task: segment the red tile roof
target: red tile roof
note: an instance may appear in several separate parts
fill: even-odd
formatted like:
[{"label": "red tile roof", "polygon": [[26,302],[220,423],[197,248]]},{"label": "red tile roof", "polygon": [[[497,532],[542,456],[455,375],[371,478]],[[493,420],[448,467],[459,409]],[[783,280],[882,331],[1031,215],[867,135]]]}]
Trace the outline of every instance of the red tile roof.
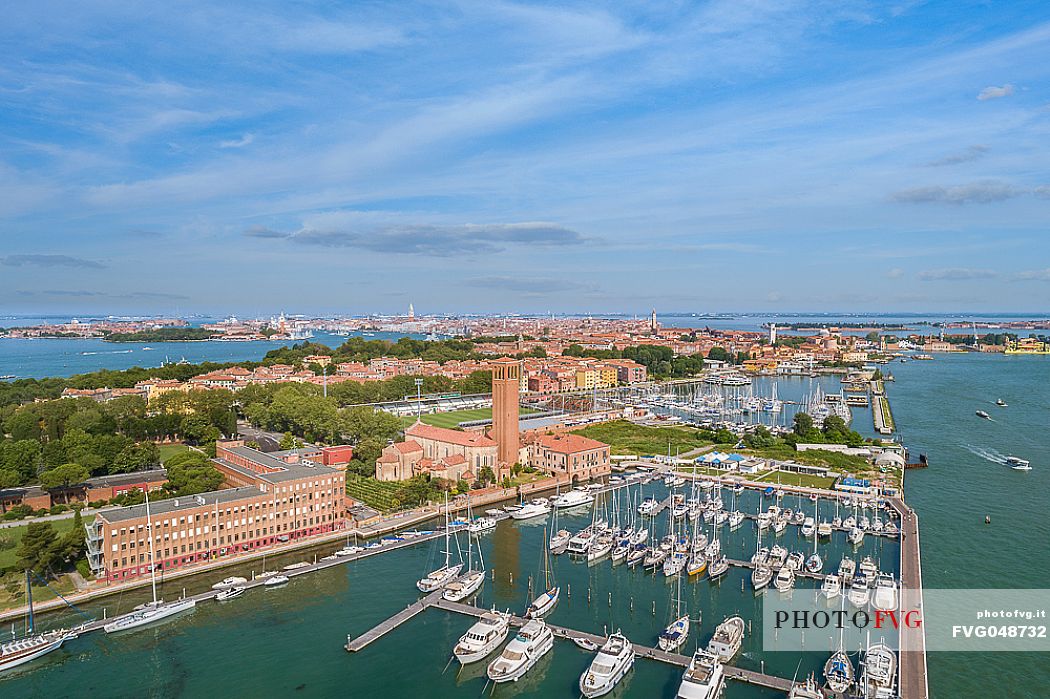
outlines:
[{"label": "red tile roof", "polygon": [[422,448],[419,443],[413,440],[402,442],[398,442],[393,445],[400,453],[406,454],[418,451],[422,451]]},{"label": "red tile roof", "polygon": [[549,450],[559,453],[572,454],[604,448],[608,446],[602,442],[574,434],[558,434],[556,435],[542,435],[536,438],[537,443]]},{"label": "red tile roof", "polygon": [[498,444],[493,440],[478,432],[454,430],[432,426],[421,422],[418,422],[406,429],[405,435],[468,447],[494,447]]}]

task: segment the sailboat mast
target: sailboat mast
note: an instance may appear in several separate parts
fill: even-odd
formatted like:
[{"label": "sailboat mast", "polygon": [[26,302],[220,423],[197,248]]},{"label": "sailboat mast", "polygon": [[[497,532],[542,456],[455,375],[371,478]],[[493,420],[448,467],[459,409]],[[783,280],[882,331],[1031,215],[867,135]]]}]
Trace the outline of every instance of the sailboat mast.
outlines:
[{"label": "sailboat mast", "polygon": [[144,488],[147,519],[147,532],[149,544],[152,594],[154,605],[157,603],[156,577],[155,567],[154,544],[152,533],[152,524],[148,494],[148,488]]},{"label": "sailboat mast", "polygon": [[28,626],[27,635],[34,633],[34,626],[33,603],[31,585],[30,573],[29,569],[25,569],[25,574],[27,601],[28,613]]}]

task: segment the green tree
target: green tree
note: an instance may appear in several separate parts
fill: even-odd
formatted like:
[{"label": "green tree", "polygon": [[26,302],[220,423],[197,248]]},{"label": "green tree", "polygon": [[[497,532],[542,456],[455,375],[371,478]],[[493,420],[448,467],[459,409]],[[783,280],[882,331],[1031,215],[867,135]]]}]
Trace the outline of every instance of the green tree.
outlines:
[{"label": "green tree", "polygon": [[495,482],[496,478],[494,471],[490,466],[485,466],[480,469],[478,476],[479,481],[486,486]]},{"label": "green tree", "polygon": [[156,444],[149,442],[128,445],[117,455],[109,469],[110,473],[126,473],[153,468],[160,464],[159,450]]},{"label": "green tree", "polygon": [[59,488],[68,489],[71,485],[84,482],[90,475],[88,470],[83,466],[74,462],[69,462],[53,468],[40,474],[40,481],[42,486],[50,490]]},{"label": "green tree", "polygon": [[290,432],[285,432],[279,444],[279,450],[287,450],[302,448],[302,441],[297,438]]},{"label": "green tree", "polygon": [[50,522],[30,522],[20,543],[17,553],[17,568],[34,570],[42,574],[49,572],[57,565],[60,559],[60,553],[57,534]]},{"label": "green tree", "polygon": [[707,359],[725,362],[731,362],[731,357],[728,351],[724,348],[720,346],[715,346],[710,349],[707,356]]}]

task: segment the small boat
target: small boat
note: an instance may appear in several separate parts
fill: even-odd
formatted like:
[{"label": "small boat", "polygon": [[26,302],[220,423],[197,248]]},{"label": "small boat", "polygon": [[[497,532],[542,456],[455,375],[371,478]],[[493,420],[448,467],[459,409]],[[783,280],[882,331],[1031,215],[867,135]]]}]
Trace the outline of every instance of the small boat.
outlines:
[{"label": "small boat", "polygon": [[483,584],[485,579],[485,570],[471,570],[459,578],[447,584],[444,588],[442,595],[444,599],[457,602],[468,598],[477,592]]},{"label": "small boat", "polygon": [[216,595],[215,599],[218,601],[225,601],[236,598],[244,594],[247,588],[240,586],[235,586],[224,589]]},{"label": "small boat", "polygon": [[494,682],[501,683],[519,680],[544,655],[554,648],[554,639],[552,631],[541,619],[531,619],[525,623],[499,656],[490,663],[487,669],[487,677]]},{"label": "small boat", "polygon": [[1010,466],[1013,470],[1028,471],[1032,470],[1030,463],[1030,461],[1013,456],[1008,456],[1006,459],[1006,465]]},{"label": "small boat", "polygon": [[856,570],[856,563],[852,558],[845,557],[841,560],[838,573],[844,582],[852,578]]},{"label": "small boat", "polygon": [[893,697],[897,674],[897,659],[895,654],[886,644],[880,643],[868,647],[863,659],[863,670],[861,678],[860,687],[865,696],[876,697]]},{"label": "small boat", "polygon": [[773,577],[773,570],[768,566],[763,564],[757,566],[752,572],[752,583],[755,591],[760,591],[767,587]]},{"label": "small boat", "polygon": [[595,657],[587,670],[581,675],[579,683],[582,695],[588,699],[605,695],[615,688],[633,666],[635,659],[635,652],[632,645],[621,632],[612,633]]},{"label": "small boat", "polygon": [[975,414],[979,417],[985,419],[990,420],[992,419],[990,415],[986,412],[981,410],[977,410]]},{"label": "small boat", "polygon": [[774,580],[774,587],[780,592],[785,593],[790,591],[795,586],[795,571],[793,567],[789,565],[784,565],[779,570]]},{"label": "small boat", "polygon": [[460,664],[464,665],[482,660],[487,657],[499,647],[509,634],[511,614],[499,612],[494,609],[483,614],[460,638],[453,652]]},{"label": "small boat", "polygon": [[598,644],[585,637],[578,637],[574,636],[572,639],[573,643],[578,647],[586,651],[592,652],[597,651],[600,647]]},{"label": "small boat", "polygon": [[823,561],[821,557],[818,553],[814,553],[806,560],[805,567],[806,571],[813,574],[819,573],[823,567]]},{"label": "small boat", "polygon": [[826,599],[830,600],[838,597],[841,592],[841,580],[838,574],[829,574],[823,580],[821,588],[821,593]]},{"label": "small boat", "polygon": [[550,513],[551,509],[550,504],[546,502],[532,501],[511,512],[510,515],[512,519],[520,521],[544,516]]},{"label": "small boat", "polygon": [[679,699],[718,699],[722,694],[725,682],[723,666],[716,657],[705,651],[698,650],[693,655],[688,666],[685,671],[676,696]]},{"label": "small boat", "polygon": [[898,527],[893,521],[889,521],[885,526],[883,532],[886,535],[894,537],[898,535],[899,531]]},{"label": "small boat", "polygon": [[288,583],[290,579],[288,576],[278,574],[267,578],[263,584],[267,587],[274,587],[282,585]]},{"label": "small boat", "polygon": [[996,400],[996,405],[1000,407],[1006,407],[1009,405],[1001,398],[1000,398]]},{"label": "small boat", "polygon": [[309,567],[311,564],[307,562],[298,562],[283,566],[282,570],[287,571],[292,571],[301,569]]},{"label": "small boat", "polygon": [[810,675],[805,682],[793,685],[788,695],[788,699],[825,699],[825,695],[818,685],[813,675]]},{"label": "small boat", "polygon": [[730,566],[728,560],[724,555],[717,560],[709,563],[708,570],[708,578],[713,581],[718,579],[727,572]]},{"label": "small boat", "polygon": [[817,533],[818,537],[823,538],[828,538],[832,535],[833,529],[833,525],[826,521],[821,521],[817,528]]},{"label": "small boat", "polygon": [[897,609],[898,605],[898,587],[895,579],[891,574],[885,573],[879,573],[876,578],[872,603],[873,608],[880,611],[893,611]]},{"label": "small boat", "polygon": [[855,546],[859,546],[863,542],[865,535],[864,530],[858,527],[853,527],[848,534],[848,539],[849,543]]},{"label": "small boat", "polygon": [[745,627],[745,621],[739,616],[733,616],[726,619],[717,627],[713,636],[707,646],[707,652],[716,657],[723,663],[729,662],[739,651],[744,637]]},{"label": "small boat", "polygon": [[802,535],[807,538],[813,536],[816,530],[815,525],[814,518],[810,517],[806,517],[802,526],[801,531]]},{"label": "small boat", "polygon": [[851,582],[849,590],[847,594],[847,598],[852,605],[862,609],[868,605],[871,593],[866,578],[859,576],[855,576]]},{"label": "small boat", "polygon": [[560,587],[556,586],[543,593],[532,602],[523,616],[528,619],[541,618],[552,611],[558,602],[560,594]]},{"label": "small boat", "polygon": [[212,589],[221,590],[243,585],[247,583],[247,579],[243,577],[234,576],[232,577],[228,577],[219,582],[212,585]]},{"label": "small boat", "polygon": [[483,516],[477,518],[468,525],[468,531],[472,533],[482,533],[495,529],[498,523],[496,519],[488,516]]},{"label": "small boat", "polygon": [[690,621],[688,615],[683,615],[672,622],[660,635],[658,641],[658,645],[660,649],[666,652],[673,652],[682,646],[688,638],[690,627]]},{"label": "small boat", "polygon": [[828,688],[838,694],[845,694],[855,681],[855,672],[848,655],[844,650],[839,650],[832,655],[824,665],[824,675]]}]

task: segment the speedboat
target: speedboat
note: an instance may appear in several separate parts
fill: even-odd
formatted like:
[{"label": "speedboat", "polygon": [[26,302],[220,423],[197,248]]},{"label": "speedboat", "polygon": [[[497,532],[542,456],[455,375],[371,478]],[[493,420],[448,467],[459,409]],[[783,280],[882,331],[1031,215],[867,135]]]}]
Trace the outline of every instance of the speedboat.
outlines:
[{"label": "speedboat", "polygon": [[864,655],[860,687],[865,696],[876,697],[892,697],[897,675],[897,659],[895,654],[886,644],[880,643],[869,647]]},{"label": "speedboat", "polygon": [[525,520],[547,515],[551,510],[550,504],[546,502],[533,501],[524,505],[518,509],[510,513],[511,518],[518,520]]},{"label": "speedboat", "polygon": [[633,666],[635,658],[635,652],[631,643],[621,632],[612,633],[592,661],[588,669],[581,675],[579,683],[582,695],[589,699],[605,695],[614,689]]},{"label": "speedboat", "polygon": [[445,587],[442,595],[444,599],[456,602],[464,600],[477,592],[483,584],[485,579],[485,570],[471,570],[459,578],[447,584]]},{"label": "speedboat", "polygon": [[217,594],[215,599],[218,601],[225,601],[236,598],[244,594],[246,588],[242,586],[235,586],[224,589]]},{"label": "speedboat", "polygon": [[815,523],[813,517],[806,517],[802,526],[801,531],[802,535],[807,538],[813,536],[815,532]]},{"label": "speedboat", "polygon": [[267,578],[263,584],[267,587],[274,587],[282,585],[288,583],[290,579],[289,577],[281,574],[278,574]]},{"label": "speedboat", "polygon": [[1006,407],[1009,405],[1002,399],[1000,398],[996,400],[996,405],[999,407]]},{"label": "speedboat", "polygon": [[587,491],[571,490],[552,499],[551,503],[555,508],[564,509],[583,506],[594,502],[594,496]]},{"label": "speedboat", "polygon": [[975,414],[979,417],[983,419],[991,420],[992,419],[990,415],[986,412],[982,410],[977,410]]},{"label": "speedboat", "polygon": [[556,586],[543,593],[532,602],[523,616],[528,619],[541,618],[552,611],[557,604],[560,593],[560,587]]},{"label": "speedboat", "polygon": [[454,649],[454,654],[458,661],[463,665],[479,661],[487,657],[500,646],[507,636],[510,628],[510,614],[498,612],[494,609],[483,614],[476,623],[472,625],[460,639]]},{"label": "speedboat", "polygon": [[683,615],[671,623],[660,635],[658,641],[658,645],[660,649],[666,652],[673,652],[682,646],[688,638],[690,627],[690,620],[688,615]]},{"label": "speedboat", "polygon": [[721,663],[727,663],[739,652],[744,636],[745,624],[741,616],[734,616],[726,619],[717,627],[713,636],[707,646],[707,652],[717,658]]},{"label": "speedboat", "polygon": [[818,685],[813,675],[810,675],[805,682],[793,685],[788,695],[788,699],[825,699],[825,695]]},{"label": "speedboat", "polygon": [[248,582],[246,578],[234,576],[232,577],[228,577],[219,582],[212,585],[212,589],[221,590],[246,584]]},{"label": "speedboat", "polygon": [[590,652],[594,652],[599,651],[600,645],[585,637],[573,636],[571,639],[574,644],[575,645],[583,650]]},{"label": "speedboat", "polygon": [[774,580],[774,587],[780,592],[784,593],[788,592],[794,587],[795,581],[795,571],[793,567],[789,565],[784,565],[779,570]]},{"label": "speedboat", "polygon": [[824,665],[824,675],[828,688],[839,695],[847,692],[855,680],[855,671],[846,651],[840,650],[832,655]]},{"label": "speedboat", "polygon": [[823,580],[821,588],[821,593],[826,599],[831,600],[838,596],[841,592],[841,580],[838,574],[829,574]]},{"label": "speedboat", "polygon": [[485,516],[477,518],[468,525],[468,531],[472,533],[481,533],[495,529],[497,525],[497,520],[491,517]]},{"label": "speedboat", "polygon": [[1014,470],[1028,471],[1032,469],[1028,460],[1027,460],[1012,456],[1008,456],[1006,459],[1006,464]]},{"label": "speedboat", "polygon": [[730,566],[728,559],[724,556],[715,561],[710,562],[708,566],[708,576],[710,580],[716,580],[726,573]]},{"label": "speedboat", "polygon": [[540,619],[531,619],[525,623],[499,656],[490,663],[487,669],[488,678],[497,683],[519,680],[544,655],[554,648],[554,638],[551,629]]},{"label": "speedboat", "polygon": [[881,611],[892,611],[897,609],[898,603],[898,587],[895,579],[891,574],[885,573],[879,573],[876,578],[873,598],[872,603],[874,609]]},{"label": "speedboat", "polygon": [[684,673],[676,697],[680,699],[718,699],[722,694],[725,682],[723,666],[716,657],[705,651],[696,651]]}]

